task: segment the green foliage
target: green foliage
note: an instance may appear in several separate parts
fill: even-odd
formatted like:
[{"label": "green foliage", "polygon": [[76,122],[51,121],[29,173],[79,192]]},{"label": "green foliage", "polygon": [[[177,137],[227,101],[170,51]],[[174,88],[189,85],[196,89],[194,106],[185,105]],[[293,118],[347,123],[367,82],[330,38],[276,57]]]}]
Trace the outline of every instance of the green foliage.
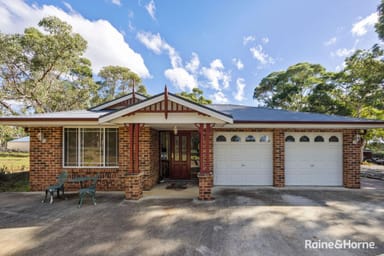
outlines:
[{"label": "green foliage", "polygon": [[179,94],[178,95],[182,97],[197,103],[202,104],[211,104],[212,102],[211,100],[207,99],[203,96],[203,92],[201,89],[197,88],[193,88],[191,93],[186,92],[182,92]]},{"label": "green foliage", "polygon": [[384,0],[382,0],[380,4],[377,9],[378,11],[379,19],[377,23],[375,25],[376,32],[377,32],[380,39],[384,41]]},{"label": "green foliage", "polygon": [[135,86],[135,91],[144,95],[148,95],[145,86],[141,84],[141,79],[136,73],[132,72],[129,68],[118,66],[107,66],[102,68],[98,74],[101,80],[97,82],[99,87],[98,99],[94,100],[97,102],[108,101],[126,94],[132,91],[133,86]]},{"label": "green foliage", "polygon": [[273,72],[263,79],[259,85],[255,88],[254,94],[254,98],[263,105],[272,108],[279,108],[294,111],[306,111],[322,113],[329,113],[333,114],[348,113],[348,111],[344,105],[336,100],[334,96],[338,90],[333,83],[330,82],[335,75],[330,72],[326,72],[325,68],[318,64],[303,63],[299,63],[289,67],[286,71]]},{"label": "green foliage", "polygon": [[[90,103],[91,95],[96,94],[96,86],[92,78],[91,64],[89,60],[82,57],[87,47],[87,42],[78,34],[72,32],[71,26],[55,17],[48,17],[41,20],[38,25],[44,32],[32,27],[25,29],[24,34],[0,34],[0,104],[3,114],[16,114],[28,110],[38,113],[86,108]],[[16,109],[13,105],[8,103],[10,99],[22,103],[22,109]]]},{"label": "green foliage", "polygon": [[25,133],[23,128],[18,127],[6,126],[1,126],[0,124],[0,147],[5,147],[6,143],[14,138],[22,137],[25,136]]}]

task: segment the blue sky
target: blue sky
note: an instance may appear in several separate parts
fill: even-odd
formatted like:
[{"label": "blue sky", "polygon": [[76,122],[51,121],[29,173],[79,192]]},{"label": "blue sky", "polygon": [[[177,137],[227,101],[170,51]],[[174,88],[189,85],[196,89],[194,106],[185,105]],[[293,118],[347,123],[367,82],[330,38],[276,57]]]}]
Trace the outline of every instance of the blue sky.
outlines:
[{"label": "blue sky", "polygon": [[0,0],[0,30],[4,33],[21,33],[25,27],[35,26],[42,17],[55,15],[72,25],[74,31],[81,34],[88,42],[88,49],[85,55],[92,61],[95,74],[104,65],[119,65],[126,66],[140,75],[150,94],[156,94],[162,91],[166,83],[171,92],[189,91],[194,87],[202,88],[206,97],[217,103],[226,103],[256,105],[252,97],[254,89],[263,77],[272,72],[285,69],[291,65],[301,62],[319,63],[331,71],[343,69],[343,60],[357,49],[366,49],[379,42],[373,26],[377,19],[376,10],[379,0],[321,0],[316,1],[298,0],[243,0],[239,1],[219,0],[89,0],[46,1]]}]

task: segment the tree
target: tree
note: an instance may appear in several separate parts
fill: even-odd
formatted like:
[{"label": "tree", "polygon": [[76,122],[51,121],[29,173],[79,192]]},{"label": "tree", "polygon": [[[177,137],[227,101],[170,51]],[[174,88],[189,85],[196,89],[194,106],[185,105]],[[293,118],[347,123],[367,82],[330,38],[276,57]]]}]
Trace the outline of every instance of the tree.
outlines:
[{"label": "tree", "polygon": [[378,10],[378,14],[379,18],[377,23],[375,25],[375,29],[378,34],[379,38],[384,41],[384,0],[382,0],[380,4],[377,9]]},{"label": "tree", "polygon": [[336,81],[345,95],[344,100],[351,109],[353,117],[366,117],[364,113],[367,113],[367,109],[372,109],[373,112],[368,115],[372,117],[372,113],[376,113],[374,109],[380,110],[384,110],[384,61],[383,63],[384,52],[378,45],[374,45],[370,50],[358,50],[351,56],[345,59],[345,68],[337,74]]},{"label": "tree", "polygon": [[307,111],[323,113],[338,113],[345,110],[342,105],[336,104],[336,100],[334,96],[336,89],[331,82],[334,74],[326,71],[325,68],[318,64],[302,63],[298,63],[283,71],[274,72],[263,78],[260,84],[254,89],[254,97],[261,105],[273,108],[278,108],[295,111]]},{"label": "tree", "polygon": [[202,104],[211,104],[212,102],[211,100],[207,99],[203,96],[203,92],[201,89],[197,88],[193,88],[192,90],[193,91],[189,93],[184,91],[179,94],[178,95],[182,97],[197,103]]},{"label": "tree", "polygon": [[129,68],[118,66],[107,66],[102,68],[98,74],[101,80],[97,82],[99,87],[98,99],[95,101],[108,101],[132,91],[133,86],[135,86],[135,91],[142,94],[147,95],[146,87],[141,84],[141,79],[136,73],[132,72]]},{"label": "tree", "polygon": [[[72,32],[71,26],[55,17],[45,17],[37,24],[43,31],[33,27],[25,29],[24,34],[0,34],[0,104],[3,114],[16,114],[27,110],[38,113],[79,109],[89,106],[91,97],[96,91],[96,85],[93,80],[90,61],[82,56],[86,50],[87,42],[78,34]],[[11,104],[11,100],[19,103],[21,107]]]}]

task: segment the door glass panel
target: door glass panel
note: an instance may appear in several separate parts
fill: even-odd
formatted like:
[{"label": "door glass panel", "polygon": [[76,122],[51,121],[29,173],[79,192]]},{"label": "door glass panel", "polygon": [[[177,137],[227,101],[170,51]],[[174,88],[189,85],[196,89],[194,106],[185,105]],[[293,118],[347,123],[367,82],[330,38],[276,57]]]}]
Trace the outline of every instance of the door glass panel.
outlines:
[{"label": "door glass panel", "polygon": [[200,142],[199,133],[195,132],[193,132],[191,136],[191,168],[198,168],[199,166],[200,153],[199,152],[199,144]]},{"label": "door glass panel", "polygon": [[187,136],[182,136],[181,139],[182,139],[181,150],[182,155],[181,157],[182,159],[180,160],[185,161],[187,161]]},{"label": "door glass panel", "polygon": [[175,140],[174,143],[175,151],[174,149],[175,153],[174,151],[174,157],[175,161],[179,161],[180,157],[178,156],[180,156],[179,143],[179,136],[175,136],[174,139]]}]

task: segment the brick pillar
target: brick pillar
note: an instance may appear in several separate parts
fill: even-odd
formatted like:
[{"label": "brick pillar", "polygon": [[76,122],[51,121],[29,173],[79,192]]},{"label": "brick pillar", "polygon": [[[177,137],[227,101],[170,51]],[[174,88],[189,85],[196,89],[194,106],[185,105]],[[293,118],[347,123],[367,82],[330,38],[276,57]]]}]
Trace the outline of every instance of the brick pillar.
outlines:
[{"label": "brick pillar", "polygon": [[278,187],[284,187],[285,185],[285,138],[284,131],[280,129],[275,129],[273,132],[273,186]]},{"label": "brick pillar", "polygon": [[137,200],[143,197],[143,175],[144,174],[140,173],[138,174],[127,174],[125,177],[125,198],[128,200]]},{"label": "brick pillar", "polygon": [[360,172],[361,150],[361,141],[354,141],[356,135],[359,135],[357,130],[344,130],[343,135],[343,183],[344,187],[349,188],[360,188]]},{"label": "brick pillar", "polygon": [[199,195],[198,199],[206,201],[215,199],[212,196],[213,179],[213,175],[212,173],[200,174],[199,172],[198,176],[199,182]]}]

